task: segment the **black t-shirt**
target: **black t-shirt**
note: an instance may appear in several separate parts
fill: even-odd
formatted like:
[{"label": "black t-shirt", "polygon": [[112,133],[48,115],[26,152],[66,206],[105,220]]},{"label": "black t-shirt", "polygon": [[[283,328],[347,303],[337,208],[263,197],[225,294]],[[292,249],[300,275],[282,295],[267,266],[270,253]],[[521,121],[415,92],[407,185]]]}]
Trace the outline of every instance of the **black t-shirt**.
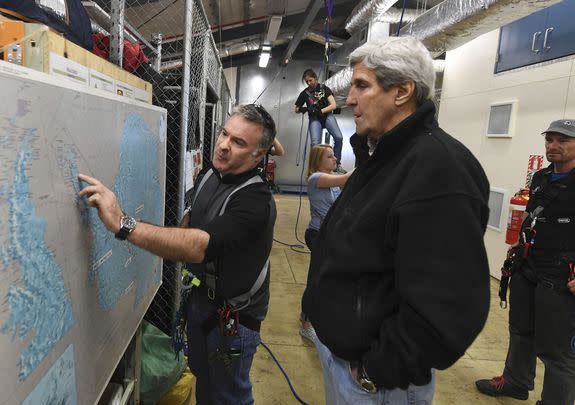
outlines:
[{"label": "black t-shirt", "polygon": [[330,88],[322,84],[318,83],[313,91],[311,91],[307,88],[302,91],[299,95],[295,103],[297,107],[301,108],[305,102],[308,112],[309,117],[321,117],[321,112],[319,111],[329,105],[328,97],[333,95],[333,94]]}]

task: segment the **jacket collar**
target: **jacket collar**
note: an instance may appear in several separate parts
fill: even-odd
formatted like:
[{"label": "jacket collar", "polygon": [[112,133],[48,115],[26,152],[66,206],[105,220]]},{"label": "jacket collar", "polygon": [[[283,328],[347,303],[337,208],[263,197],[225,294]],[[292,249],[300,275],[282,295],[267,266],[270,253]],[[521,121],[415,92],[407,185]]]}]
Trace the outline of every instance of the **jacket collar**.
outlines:
[{"label": "jacket collar", "polygon": [[409,140],[426,132],[430,134],[432,130],[438,126],[435,116],[435,104],[430,100],[426,100],[417,110],[389,131],[383,134],[372,157],[381,156],[384,154],[392,153],[397,149],[407,143]]},{"label": "jacket collar", "polygon": [[[555,164],[551,163],[545,169],[541,169],[543,170],[543,174],[547,176],[547,175],[551,174],[554,170],[554,165]],[[568,177],[575,175],[575,168],[566,173],[570,174],[569,175]]]}]

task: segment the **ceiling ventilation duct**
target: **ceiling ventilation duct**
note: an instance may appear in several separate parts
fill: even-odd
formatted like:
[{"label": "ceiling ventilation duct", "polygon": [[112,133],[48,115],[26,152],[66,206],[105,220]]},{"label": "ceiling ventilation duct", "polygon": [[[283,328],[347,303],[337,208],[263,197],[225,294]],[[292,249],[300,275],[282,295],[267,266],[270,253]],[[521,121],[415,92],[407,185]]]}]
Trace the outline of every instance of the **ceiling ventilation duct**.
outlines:
[{"label": "ceiling ventilation duct", "polygon": [[352,71],[350,67],[346,67],[335,74],[324,82],[325,85],[330,88],[335,95],[340,96],[346,96],[349,90],[351,82],[352,75]]},{"label": "ceiling ventilation duct", "polygon": [[[365,25],[351,35],[349,39],[343,43],[339,49],[331,55],[330,60],[331,64],[337,66],[347,65],[348,56],[351,52],[371,38],[389,35],[389,24],[398,23],[401,18],[401,10],[395,8],[391,8],[385,12],[373,14],[373,19],[366,21]],[[416,10],[406,9],[403,17],[403,21],[411,21],[415,19],[418,14]],[[337,67],[331,69],[338,70]]]},{"label": "ceiling ventilation duct", "polygon": [[[340,96],[346,96],[349,91],[351,85],[352,71],[351,67],[346,67],[335,74],[331,77],[325,81],[325,85],[329,87],[335,95]],[[445,60],[433,60],[435,71],[439,73],[444,71],[445,65]]]},{"label": "ceiling ventilation duct", "polygon": [[253,40],[251,41],[246,41],[238,43],[228,45],[219,50],[219,54],[220,58],[223,58],[240,54],[248,52],[255,51],[259,50],[261,46],[261,40]]},{"label": "ceiling ventilation duct", "polygon": [[446,0],[421,15],[416,19],[402,28],[400,32],[401,35],[412,35],[421,40],[433,54],[437,55],[447,50],[453,49],[483,34],[526,16],[541,9],[559,2],[560,0]]},{"label": "ceiling ventilation duct", "polygon": [[[446,0],[421,15],[401,29],[400,35],[412,35],[421,40],[435,56],[447,50],[453,49],[481,35],[549,6],[557,3],[562,0]],[[338,72],[324,83],[337,95],[345,95],[349,90],[351,78],[351,70],[347,68]],[[434,61],[437,71],[442,71],[439,61]],[[372,4],[376,2],[372,0],[361,4],[367,3]]]},{"label": "ceiling ventilation duct", "polygon": [[[402,10],[394,7],[382,13],[377,13],[373,15],[371,22],[396,23],[398,23],[401,19]],[[405,9],[403,17],[402,24],[410,22],[416,19],[422,12],[417,10],[411,9]]]},{"label": "ceiling ventilation duct", "polygon": [[[304,39],[315,42],[320,44],[325,45],[326,40],[324,34],[316,33],[318,32],[309,31],[304,34]],[[330,37],[330,44],[332,48],[338,48],[342,46],[343,42],[340,41],[342,40],[334,40],[334,38]]]},{"label": "ceiling ventilation duct", "polygon": [[368,25],[370,21],[374,19],[374,17],[382,14],[389,10],[393,4],[397,3],[397,0],[363,0],[355,7],[350,16],[346,22],[345,29],[352,35],[357,31]]}]

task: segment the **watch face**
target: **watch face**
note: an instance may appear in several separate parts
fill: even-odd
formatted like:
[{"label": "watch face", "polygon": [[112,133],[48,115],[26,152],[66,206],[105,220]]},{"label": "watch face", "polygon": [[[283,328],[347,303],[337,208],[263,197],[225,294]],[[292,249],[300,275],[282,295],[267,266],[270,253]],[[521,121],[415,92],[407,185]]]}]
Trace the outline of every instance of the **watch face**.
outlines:
[{"label": "watch face", "polygon": [[120,223],[121,227],[127,230],[130,232],[134,230],[136,226],[136,221],[134,218],[127,216],[122,217],[122,218]]}]

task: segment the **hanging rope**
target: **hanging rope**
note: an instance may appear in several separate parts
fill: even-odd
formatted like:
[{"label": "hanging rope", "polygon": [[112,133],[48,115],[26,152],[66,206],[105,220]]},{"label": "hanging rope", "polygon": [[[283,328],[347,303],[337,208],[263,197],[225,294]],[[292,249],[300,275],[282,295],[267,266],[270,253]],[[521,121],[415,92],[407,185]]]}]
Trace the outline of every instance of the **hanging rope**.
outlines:
[{"label": "hanging rope", "polygon": [[330,32],[330,27],[332,22],[332,18],[334,6],[334,0],[325,0],[326,16],[324,24],[324,36],[325,40],[324,57],[324,62],[326,65],[330,63],[331,51],[331,46],[329,34]]},{"label": "hanging rope", "polygon": [[402,10],[398,27],[397,31],[396,36],[399,36],[401,27],[402,26],[402,22],[403,20],[404,14],[406,7],[406,0],[403,0]]}]

